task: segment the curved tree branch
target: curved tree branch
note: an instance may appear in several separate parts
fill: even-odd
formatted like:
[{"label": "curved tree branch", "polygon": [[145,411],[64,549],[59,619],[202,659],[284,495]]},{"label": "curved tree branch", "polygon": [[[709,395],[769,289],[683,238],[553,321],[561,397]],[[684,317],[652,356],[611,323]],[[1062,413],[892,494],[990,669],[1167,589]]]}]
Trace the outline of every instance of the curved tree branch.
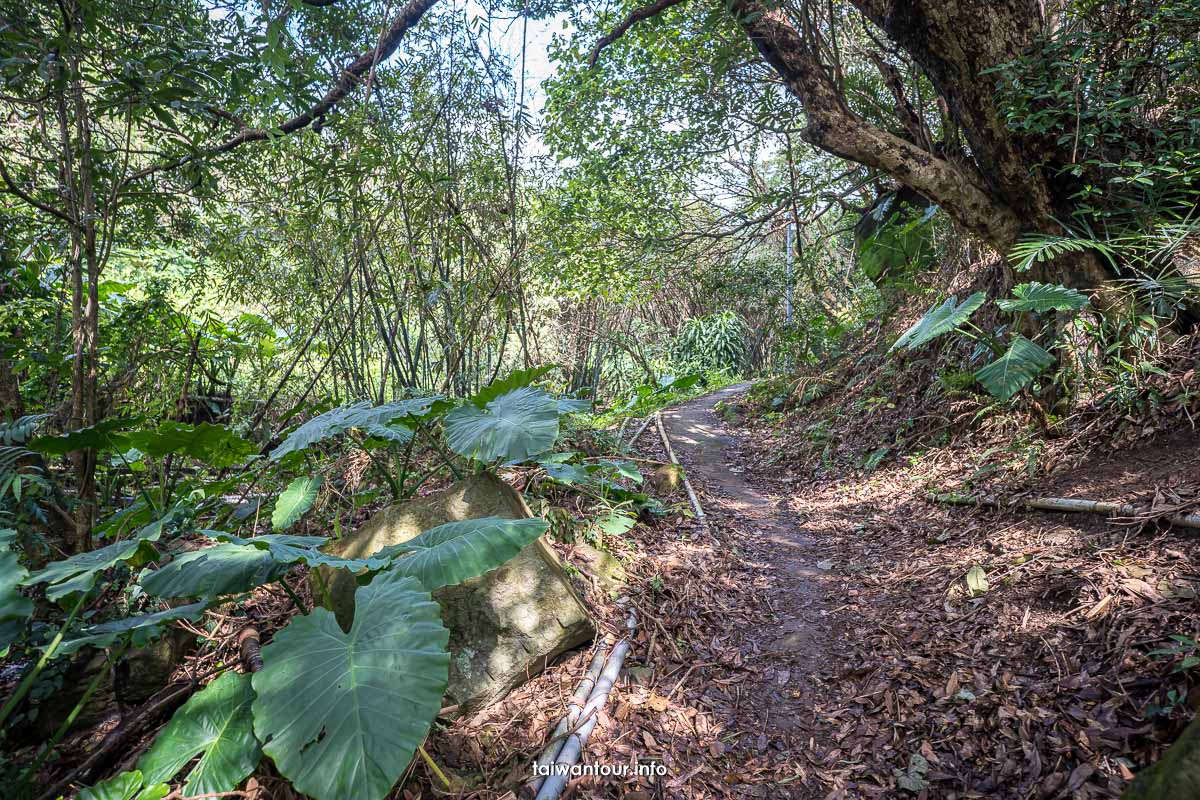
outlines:
[{"label": "curved tree branch", "polygon": [[814,146],[851,161],[878,169],[943,206],[953,219],[1003,252],[1016,241],[1022,225],[1013,210],[993,197],[953,163],[936,156],[913,143],[872,124],[852,111],[818,56],[816,46],[804,39],[783,12],[757,0],[733,0],[729,6],[736,20],[788,89],[803,105],[808,123],[801,136]]},{"label": "curved tree branch", "polygon": [[[160,172],[173,170],[191,162],[211,156],[229,152],[249,142],[266,140],[271,137],[290,134],[305,128],[321,118],[360,84],[361,80],[378,64],[386,60],[395,52],[403,38],[439,0],[411,0],[398,14],[381,37],[377,46],[361,54],[342,70],[337,79],[322,98],[309,109],[272,128],[243,128],[220,144],[197,153],[154,164],[128,176],[123,183],[127,184]],[[213,111],[219,116],[227,116]]]},{"label": "curved tree branch", "polygon": [[655,0],[655,2],[635,9],[610,32],[598,40],[589,57],[588,62],[589,67],[594,66],[602,50],[622,37],[633,25],[657,15],[669,8],[687,0]]}]

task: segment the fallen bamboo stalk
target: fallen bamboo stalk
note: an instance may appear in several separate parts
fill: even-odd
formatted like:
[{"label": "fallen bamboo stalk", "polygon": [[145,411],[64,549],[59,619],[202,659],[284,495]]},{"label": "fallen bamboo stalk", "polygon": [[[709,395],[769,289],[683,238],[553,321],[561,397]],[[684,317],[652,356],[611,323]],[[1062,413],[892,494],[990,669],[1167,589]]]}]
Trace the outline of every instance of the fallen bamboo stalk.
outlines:
[{"label": "fallen bamboo stalk", "polygon": [[558,800],[571,776],[572,768],[577,762],[590,735],[598,722],[599,716],[620,673],[624,660],[631,648],[631,640],[636,628],[636,615],[631,611],[627,620],[628,636],[617,643],[609,655],[578,717],[581,721],[567,736],[553,762],[546,767],[548,772],[534,800]]},{"label": "fallen bamboo stalk", "polygon": [[607,647],[600,646],[589,665],[585,674],[572,696],[566,712],[553,731],[546,746],[534,762],[534,778],[526,784],[529,797],[537,794],[545,780],[544,776],[538,774],[540,768],[555,762],[562,749],[568,732],[575,727],[606,661]]},{"label": "fallen bamboo stalk", "polygon": [[628,449],[632,448],[652,421],[654,419],[654,415],[648,415],[645,421],[638,429],[630,440],[626,445],[627,450]]},{"label": "fallen bamboo stalk", "polygon": [[[1019,505],[1025,509],[1055,512],[1104,514],[1113,517],[1137,517],[1137,510],[1133,505],[1084,499],[1048,497],[1042,497],[1025,501]],[[952,505],[973,505],[1000,508],[1008,507],[995,498],[948,494],[935,494],[930,497],[935,502]],[[1200,514],[1168,514],[1157,517],[1146,517],[1145,521],[1164,520],[1170,524],[1185,527],[1200,528]]]},{"label": "fallen bamboo stalk", "polygon": [[[707,522],[705,514],[696,494],[682,466],[680,472],[685,490],[698,520],[703,528],[707,529]],[[675,455],[663,424],[660,412],[655,412],[654,416],[661,439],[670,461],[677,466],[681,466]]]}]

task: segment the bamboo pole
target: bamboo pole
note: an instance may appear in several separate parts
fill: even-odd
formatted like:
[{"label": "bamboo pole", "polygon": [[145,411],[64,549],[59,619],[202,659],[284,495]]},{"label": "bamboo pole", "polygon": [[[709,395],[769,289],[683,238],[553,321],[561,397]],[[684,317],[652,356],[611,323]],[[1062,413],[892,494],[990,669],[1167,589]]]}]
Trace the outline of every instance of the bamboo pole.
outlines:
[{"label": "bamboo pole", "polygon": [[620,673],[624,660],[631,648],[631,640],[636,628],[636,615],[631,611],[627,620],[628,635],[615,645],[596,681],[579,715],[580,720],[564,741],[555,760],[549,767],[550,774],[545,777],[535,800],[557,800],[567,785],[572,767],[576,764],[591,733],[597,724],[599,716]]},{"label": "bamboo pole", "polygon": [[[1105,515],[1137,518],[1137,510],[1133,505],[1085,499],[1045,497],[1028,500],[1019,505],[1025,509],[1053,512],[1106,514]],[[933,501],[951,505],[971,505],[1004,508],[1003,504],[994,498],[947,494],[935,494],[930,496]],[[1200,514],[1168,514],[1158,517],[1147,517],[1146,521],[1161,519],[1172,525],[1194,528],[1200,528]]]},{"label": "bamboo pole", "polygon": [[626,446],[629,450],[633,447],[642,434],[653,420],[653,415],[648,415],[644,423],[640,426]]},{"label": "bamboo pole", "polygon": [[[705,514],[694,490],[687,477],[686,472],[681,468],[682,481],[690,502],[695,512],[697,519],[703,528],[707,529],[707,522]],[[681,466],[675,455],[663,424],[660,412],[655,412],[654,416],[661,439],[670,461],[677,466]]]}]

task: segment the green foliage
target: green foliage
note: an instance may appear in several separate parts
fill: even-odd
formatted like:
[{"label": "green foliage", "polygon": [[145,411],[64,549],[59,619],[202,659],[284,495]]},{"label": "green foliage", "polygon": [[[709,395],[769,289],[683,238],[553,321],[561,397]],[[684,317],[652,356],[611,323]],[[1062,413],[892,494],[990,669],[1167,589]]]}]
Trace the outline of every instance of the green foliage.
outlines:
[{"label": "green foliage", "polygon": [[290,453],[304,451],[325,440],[358,428],[369,435],[390,441],[406,442],[412,438],[412,430],[407,421],[425,416],[435,410],[441,398],[436,396],[396,401],[380,405],[364,401],[332,409],[308,420],[287,436],[282,443],[271,451],[270,460],[277,461]]},{"label": "green foliage", "polygon": [[925,315],[912,326],[892,345],[891,350],[900,348],[915,349],[943,335],[959,328],[986,302],[986,293],[977,292],[967,297],[960,305],[955,297],[951,296],[940,305],[935,304]]},{"label": "green foliage", "polygon": [[282,531],[291,527],[310,509],[324,480],[319,476],[296,478],[280,496],[275,505],[271,518],[272,528],[277,531]]},{"label": "green foliage", "polygon": [[922,208],[904,201],[897,192],[889,192],[878,200],[874,208],[862,217],[855,228],[855,253],[860,267],[871,280],[879,283],[884,280],[902,278],[929,265],[934,252],[932,240],[932,219],[938,208],[932,204]]},{"label": "green foliage", "polygon": [[171,791],[167,784],[153,784],[145,787],[142,773],[137,770],[122,773],[94,786],[83,789],[76,800],[162,800]]},{"label": "green foliage", "polygon": [[738,375],[745,367],[749,331],[744,321],[733,311],[723,311],[713,314],[688,320],[679,332],[672,349],[673,361],[689,371],[722,371]]},{"label": "green foliage", "polygon": [[149,595],[162,598],[196,597],[211,598],[247,591],[259,585],[278,579],[287,572],[288,566],[277,561],[269,552],[236,544],[219,544],[179,555],[168,563],[142,577],[139,584]]},{"label": "green foliage", "polygon": [[1054,363],[1054,357],[1039,345],[1020,335],[1014,335],[1006,352],[998,359],[983,367],[976,373],[976,377],[989,393],[1001,400],[1007,400],[1032,382],[1037,376]]},{"label": "green foliage", "polygon": [[165,528],[175,523],[175,518],[172,513],[141,529],[132,539],[116,543],[54,562],[25,579],[25,585],[48,584],[45,595],[52,600],[58,600],[76,592],[90,590],[102,572],[121,563],[126,563],[133,567],[139,567],[156,559],[160,555],[152,543],[159,540]]},{"label": "green foliage", "polygon": [[157,735],[152,746],[137,763],[144,782],[151,785],[170,781],[195,758],[200,758],[188,773],[182,792],[187,796],[233,791],[256,767],[261,757],[261,747],[254,734],[251,704],[255,697],[250,675],[226,672],[195,694],[175,713],[167,726]]},{"label": "green foliage", "polygon": [[552,448],[559,434],[559,412],[556,400],[542,390],[524,386],[510,391],[486,402],[481,406],[472,401],[449,412],[444,419],[446,443],[453,452],[486,464],[524,461]]},{"label": "green foliage", "polygon": [[354,621],[349,633],[342,632],[332,612],[322,608],[295,619],[263,649],[264,669],[254,675],[254,731],[282,774],[291,781],[296,790],[318,800],[340,800],[347,797],[382,800],[404,772],[439,708],[449,675],[448,632],[442,625],[440,608],[416,579],[386,572],[356,592]]},{"label": "green foliage", "polygon": [[143,647],[161,635],[168,623],[180,620],[196,621],[206,608],[206,603],[199,602],[187,605],[174,607],[160,611],[126,617],[108,622],[82,627],[79,636],[63,641],[58,655],[67,656],[86,646],[101,648],[109,647],[123,640],[135,647]]},{"label": "green foliage", "polygon": [[1061,286],[1031,282],[1018,285],[1013,288],[1013,298],[996,300],[997,305],[1001,310],[1012,313],[1017,312],[1030,312],[1043,313],[1051,311],[1077,311],[1089,306],[1089,299],[1079,291]]},{"label": "green foliage", "polygon": [[28,573],[24,566],[19,563],[18,554],[4,546],[0,551],[0,658],[7,657],[10,646],[21,634],[27,621],[33,613],[33,602],[19,593],[19,587],[27,577]]},{"label": "green foliage", "polygon": [[480,518],[447,523],[433,528],[406,542],[388,547],[373,554],[373,559],[395,559],[387,573],[415,578],[429,591],[464,581],[484,573],[507,561],[547,531],[549,525],[541,519],[526,519]]},{"label": "green foliage", "polygon": [[[915,349],[944,334],[957,331],[980,342],[982,349],[998,357],[975,372],[974,377],[993,397],[1006,402],[1031,383],[1055,362],[1054,356],[1038,343],[1011,330],[1002,331],[992,335],[978,329],[965,330],[969,317],[986,302],[986,294],[978,291],[959,304],[954,296],[933,307],[892,345],[890,352],[900,348]],[[1090,305],[1088,298],[1078,291],[1061,286],[1030,282],[1013,288],[1014,297],[996,301],[1001,310],[1018,315],[1019,320],[1024,314],[1043,314],[1051,312],[1076,312]],[[1006,345],[1000,340],[1001,335],[1008,341]],[[961,391],[962,386],[947,386]]]}]

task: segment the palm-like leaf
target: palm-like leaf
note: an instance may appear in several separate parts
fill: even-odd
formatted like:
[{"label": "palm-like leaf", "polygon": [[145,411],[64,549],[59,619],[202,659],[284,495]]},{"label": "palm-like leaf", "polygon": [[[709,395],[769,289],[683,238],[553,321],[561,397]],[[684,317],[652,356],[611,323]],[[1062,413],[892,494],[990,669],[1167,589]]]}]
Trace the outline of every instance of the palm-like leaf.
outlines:
[{"label": "palm-like leaf", "polygon": [[1034,312],[1041,313],[1053,311],[1080,310],[1089,304],[1089,298],[1077,290],[1058,285],[1030,282],[1017,285],[1013,290],[1014,298],[997,300],[997,305],[1006,312]]},{"label": "palm-like leaf", "polygon": [[974,312],[984,304],[987,296],[982,292],[977,292],[967,297],[960,305],[954,296],[947,298],[942,304],[931,307],[929,311],[903,334],[892,346],[889,350],[895,350],[899,348],[915,349],[944,334],[953,331],[965,323]]}]

